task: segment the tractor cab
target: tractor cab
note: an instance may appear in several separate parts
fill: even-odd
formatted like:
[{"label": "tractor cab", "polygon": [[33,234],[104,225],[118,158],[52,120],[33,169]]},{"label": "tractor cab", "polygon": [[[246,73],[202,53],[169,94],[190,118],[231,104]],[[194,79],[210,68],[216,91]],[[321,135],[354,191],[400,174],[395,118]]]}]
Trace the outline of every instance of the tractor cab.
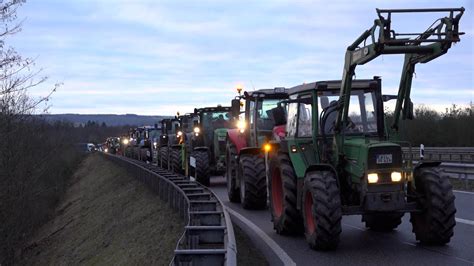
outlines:
[{"label": "tractor cab", "polygon": [[277,87],[273,89],[263,89],[249,92],[245,91],[243,96],[238,97],[244,100],[244,113],[240,114],[240,99],[233,100],[232,105],[232,114],[235,120],[238,120],[237,125],[238,129],[228,130],[229,138],[233,141],[237,148],[238,154],[242,149],[253,148],[258,148],[274,138],[275,134],[279,137],[284,137],[285,133],[278,129],[283,129],[286,122],[286,108],[284,102],[289,97],[286,89],[282,87]]},{"label": "tractor cab", "polygon": [[214,163],[219,162],[216,166],[218,171],[224,170],[225,150],[227,130],[232,127],[230,107],[225,107],[218,105],[219,106],[195,109],[194,112],[198,117],[197,123],[195,125],[193,134],[192,145],[193,148],[204,147],[208,147],[210,154],[211,165],[214,165]]}]

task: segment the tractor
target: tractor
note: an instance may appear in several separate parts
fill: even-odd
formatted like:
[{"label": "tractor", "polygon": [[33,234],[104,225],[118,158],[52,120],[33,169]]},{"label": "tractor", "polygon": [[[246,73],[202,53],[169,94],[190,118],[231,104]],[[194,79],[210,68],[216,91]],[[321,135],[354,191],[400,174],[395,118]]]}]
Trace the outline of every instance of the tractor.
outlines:
[{"label": "tractor", "polygon": [[197,115],[190,113],[182,115],[178,115],[176,119],[180,122],[178,123],[176,131],[176,142],[170,146],[170,162],[171,168],[175,173],[185,174],[186,170],[187,159],[185,161],[186,155],[186,142],[190,139],[193,132],[194,125],[196,124],[198,119]]},{"label": "tractor", "polygon": [[225,172],[225,151],[227,130],[231,127],[230,114],[230,107],[223,107],[219,105],[215,107],[196,108],[192,117],[191,123],[188,123],[192,128],[191,134],[186,134],[186,146],[189,159],[192,157],[195,162],[193,176],[195,176],[197,181],[207,186],[210,184],[210,177],[211,173],[218,174]]},{"label": "tractor", "polygon": [[175,118],[169,118],[161,120],[161,131],[160,140],[158,144],[159,148],[158,155],[158,165],[166,169],[171,169],[171,164],[168,162],[171,162],[170,158],[171,154],[171,146],[178,144],[179,140],[178,141],[179,125],[179,121],[176,116]]},{"label": "tractor", "polygon": [[[275,120],[274,111],[285,108],[279,105],[279,101],[289,98],[286,89],[282,87],[278,87],[273,89],[262,89],[249,92],[245,91],[243,95],[239,94],[232,102],[232,111],[233,121],[237,121],[237,128],[229,129],[227,133],[226,156],[226,173],[228,197],[231,202],[240,202],[245,209],[261,209],[267,207],[267,184],[265,172],[264,148],[267,143],[274,138],[276,126],[280,126],[283,123]],[[241,101],[244,101],[244,112],[240,113]]]},{"label": "tractor", "polygon": [[155,161],[156,156],[155,156],[157,149],[160,130],[156,124],[153,126],[144,126],[140,128],[144,129],[141,131],[140,140],[138,144],[139,150],[139,159],[143,161],[150,162]]},{"label": "tractor", "polygon": [[[440,162],[404,160],[402,156],[402,145],[410,145],[398,138],[399,120],[413,119],[413,105],[410,94],[414,68],[417,63],[426,63],[446,53],[453,43],[460,41],[458,27],[464,8],[437,9],[377,9],[378,19],[374,20],[374,25],[347,48],[342,81],[323,81],[300,85],[289,89],[289,98],[287,102],[286,137],[278,143],[272,143],[267,156],[271,212],[274,228],[279,234],[303,232],[311,248],[321,250],[335,249],[339,242],[342,215],[362,215],[362,220],[369,229],[380,231],[391,231],[399,225],[404,214],[409,212],[414,234],[422,244],[446,244],[451,240],[455,223],[455,199],[448,177],[440,167]],[[356,66],[364,64],[383,54],[404,54],[405,58],[397,96],[382,95],[381,79],[377,77],[366,80],[353,80]],[[413,14],[420,12],[448,12],[447,16],[437,20],[423,33],[399,33],[390,27],[392,14],[405,13]],[[393,122],[387,126],[384,111],[384,101],[396,99]]]}]

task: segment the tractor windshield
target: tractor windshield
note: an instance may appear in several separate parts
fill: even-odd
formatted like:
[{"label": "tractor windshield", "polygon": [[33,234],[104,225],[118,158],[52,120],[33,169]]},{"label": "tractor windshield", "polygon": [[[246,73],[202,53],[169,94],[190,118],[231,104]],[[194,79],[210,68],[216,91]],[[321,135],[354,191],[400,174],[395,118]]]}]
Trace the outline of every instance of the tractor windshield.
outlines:
[{"label": "tractor windshield", "polygon": [[[351,94],[348,119],[345,132],[351,134],[366,134],[377,133],[377,119],[375,96],[375,92],[368,90],[352,90]],[[339,91],[323,91],[318,98],[320,108],[320,112],[325,108],[335,102],[339,99]],[[327,113],[327,119],[324,128],[326,134],[332,134],[334,129],[334,124],[336,119],[337,113]],[[320,132],[321,134],[321,127]]]},{"label": "tractor windshield", "polygon": [[152,129],[154,130],[149,130],[149,138],[152,139],[159,138],[160,134],[159,130],[157,129]]},{"label": "tractor windshield", "polygon": [[231,125],[229,119],[230,121],[230,113],[227,111],[223,111],[221,112],[203,112],[201,118],[201,124],[202,124],[204,128],[214,128],[212,129],[221,128],[230,128]]},{"label": "tractor windshield", "polygon": [[274,126],[274,122],[272,115],[272,109],[276,108],[281,99],[264,99],[257,102],[257,126],[258,130],[272,130]]}]

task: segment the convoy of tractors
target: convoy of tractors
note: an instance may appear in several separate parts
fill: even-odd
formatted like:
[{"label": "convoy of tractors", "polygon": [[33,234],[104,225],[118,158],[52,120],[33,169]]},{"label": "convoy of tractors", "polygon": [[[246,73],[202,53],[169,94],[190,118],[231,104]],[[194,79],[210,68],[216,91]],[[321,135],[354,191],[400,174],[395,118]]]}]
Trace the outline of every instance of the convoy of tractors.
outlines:
[{"label": "convoy of tractors", "polygon": [[[460,40],[459,23],[465,8],[425,9],[409,10],[403,9],[377,10],[378,17],[372,26],[347,48],[342,79],[307,83],[289,88],[279,87],[241,92],[242,88],[237,89],[238,93],[228,106],[197,107],[192,113],[178,114],[151,127],[146,126],[133,129],[116,144],[117,139],[110,141],[109,151],[121,151],[125,156],[155,164],[164,168],[190,177],[206,186],[212,186],[212,176],[225,175],[229,201],[240,203],[246,209],[269,209],[276,232],[280,234],[304,233],[311,248],[322,250],[334,249],[338,246],[342,216],[360,214],[367,228],[379,231],[391,231],[399,225],[404,214],[410,213],[415,238],[424,244],[444,244],[450,242],[455,224],[454,196],[448,177],[439,166],[441,162],[415,161],[402,155],[402,147],[410,147],[410,143],[399,139],[398,132],[403,120],[413,118],[413,104],[410,98],[412,80],[416,64],[428,62],[446,53],[452,44]],[[371,79],[353,79],[356,67],[365,64],[382,54],[403,54],[405,58],[397,95],[382,95],[382,79],[376,76]],[[391,26],[391,15],[410,12],[443,12],[447,14],[421,33],[396,33]],[[384,114],[384,104],[391,100],[397,100],[390,125]]]}]

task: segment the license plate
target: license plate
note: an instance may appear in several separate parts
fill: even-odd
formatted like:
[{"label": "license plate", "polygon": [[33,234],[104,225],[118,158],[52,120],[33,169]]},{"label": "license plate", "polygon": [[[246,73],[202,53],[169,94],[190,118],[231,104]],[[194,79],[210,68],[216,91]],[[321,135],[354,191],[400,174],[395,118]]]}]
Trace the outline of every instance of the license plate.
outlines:
[{"label": "license plate", "polygon": [[388,164],[392,163],[392,154],[378,154],[376,157],[376,164]]}]

